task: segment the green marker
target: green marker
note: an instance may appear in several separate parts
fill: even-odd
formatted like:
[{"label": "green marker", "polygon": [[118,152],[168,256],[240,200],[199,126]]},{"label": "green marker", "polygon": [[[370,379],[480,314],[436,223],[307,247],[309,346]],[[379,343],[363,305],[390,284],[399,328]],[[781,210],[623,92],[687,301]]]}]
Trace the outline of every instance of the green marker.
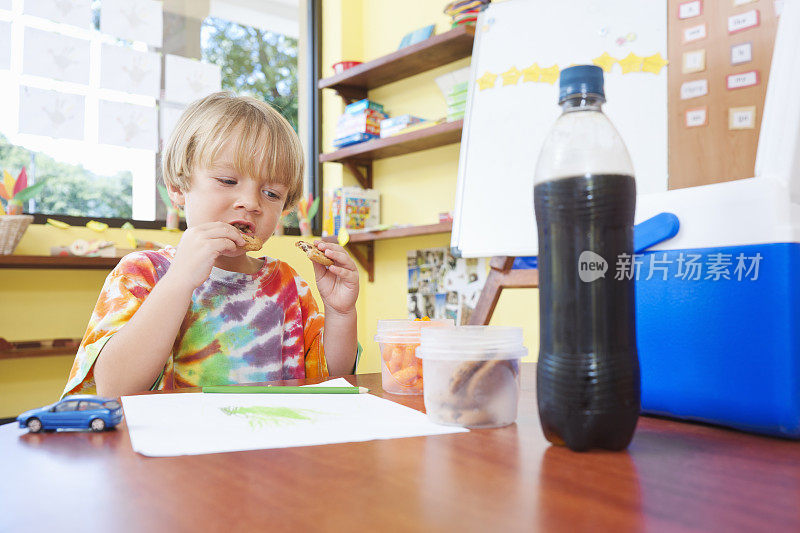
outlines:
[{"label": "green marker", "polygon": [[258,386],[236,385],[225,385],[221,386],[212,386],[202,387],[202,393],[248,393],[289,394],[361,394],[369,392],[369,389],[365,387],[343,387],[329,386],[311,387],[289,386]]}]

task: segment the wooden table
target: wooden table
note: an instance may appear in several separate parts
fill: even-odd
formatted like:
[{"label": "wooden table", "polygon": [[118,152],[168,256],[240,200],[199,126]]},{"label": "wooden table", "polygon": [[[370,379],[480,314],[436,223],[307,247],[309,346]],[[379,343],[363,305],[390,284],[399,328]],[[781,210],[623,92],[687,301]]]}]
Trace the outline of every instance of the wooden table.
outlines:
[{"label": "wooden table", "polygon": [[[492,531],[767,531],[775,533],[800,530],[800,443],[648,417],[642,418],[628,453],[577,453],[547,444],[541,432],[536,411],[534,365],[523,365],[523,389],[518,424],[504,428],[449,435],[309,447],[150,459],[133,452],[124,422],[116,430],[98,434],[82,433],[29,434],[15,423],[0,427],[0,531],[226,531],[346,531]],[[405,397],[382,393],[379,374],[350,377],[352,383],[369,387],[378,395],[423,410],[422,397]]]}]

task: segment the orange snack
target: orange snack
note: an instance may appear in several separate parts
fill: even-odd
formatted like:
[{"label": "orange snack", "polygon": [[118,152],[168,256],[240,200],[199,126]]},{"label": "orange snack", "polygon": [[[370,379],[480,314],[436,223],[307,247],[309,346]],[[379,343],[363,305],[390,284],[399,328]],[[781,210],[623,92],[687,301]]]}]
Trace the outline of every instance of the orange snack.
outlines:
[{"label": "orange snack", "polygon": [[450,325],[449,321],[441,320],[431,320],[428,316],[411,321],[407,320],[393,320],[379,321],[376,339],[380,344],[382,373],[382,384],[386,392],[397,394],[421,394],[423,390],[423,376],[422,361],[416,357],[416,350],[419,346],[420,329],[430,327],[442,327]]},{"label": "orange snack", "polygon": [[393,373],[393,377],[402,385],[407,386],[413,386],[418,379],[416,367],[407,367],[397,372]]}]

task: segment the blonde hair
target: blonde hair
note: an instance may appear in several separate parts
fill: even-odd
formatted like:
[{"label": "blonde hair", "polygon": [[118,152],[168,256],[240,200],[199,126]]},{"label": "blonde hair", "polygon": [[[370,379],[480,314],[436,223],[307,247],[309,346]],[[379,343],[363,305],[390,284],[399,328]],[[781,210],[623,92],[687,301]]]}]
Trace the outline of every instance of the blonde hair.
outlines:
[{"label": "blonde hair", "polygon": [[303,187],[304,158],[300,142],[289,122],[268,104],[250,96],[239,96],[226,92],[217,92],[192,103],[181,116],[169,140],[162,159],[162,178],[166,184],[187,192],[191,185],[191,175],[198,165],[209,167],[226,143],[234,142],[234,166],[237,171],[261,183],[269,182],[285,185],[288,189],[284,208],[292,207],[302,195]]}]

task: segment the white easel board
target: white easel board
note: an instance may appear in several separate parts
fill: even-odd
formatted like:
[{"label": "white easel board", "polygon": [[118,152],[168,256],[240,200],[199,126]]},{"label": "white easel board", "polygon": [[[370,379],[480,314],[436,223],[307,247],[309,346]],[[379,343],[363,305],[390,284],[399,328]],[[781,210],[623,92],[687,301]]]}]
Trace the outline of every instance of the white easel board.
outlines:
[{"label": "white easel board", "polygon": [[[654,68],[667,54],[667,7],[665,1],[615,0],[571,0],[565,3],[546,0],[512,0],[492,5],[479,16],[472,59],[468,105],[462,138],[451,247],[457,247],[464,257],[536,255],[538,249],[533,204],[533,177],[540,148],[550,128],[561,112],[558,104],[558,75],[551,67],[565,68],[574,64],[590,64],[605,53],[613,59],[623,60],[633,54],[629,65],[636,69],[636,58],[652,58],[647,64],[651,71],[622,72],[621,63],[615,63],[605,75],[605,89],[608,102],[603,108],[621,134],[632,157],[639,193],[661,192],[667,190],[667,68]],[[491,87],[481,89],[479,84],[488,85],[492,75],[498,76]]]}]

